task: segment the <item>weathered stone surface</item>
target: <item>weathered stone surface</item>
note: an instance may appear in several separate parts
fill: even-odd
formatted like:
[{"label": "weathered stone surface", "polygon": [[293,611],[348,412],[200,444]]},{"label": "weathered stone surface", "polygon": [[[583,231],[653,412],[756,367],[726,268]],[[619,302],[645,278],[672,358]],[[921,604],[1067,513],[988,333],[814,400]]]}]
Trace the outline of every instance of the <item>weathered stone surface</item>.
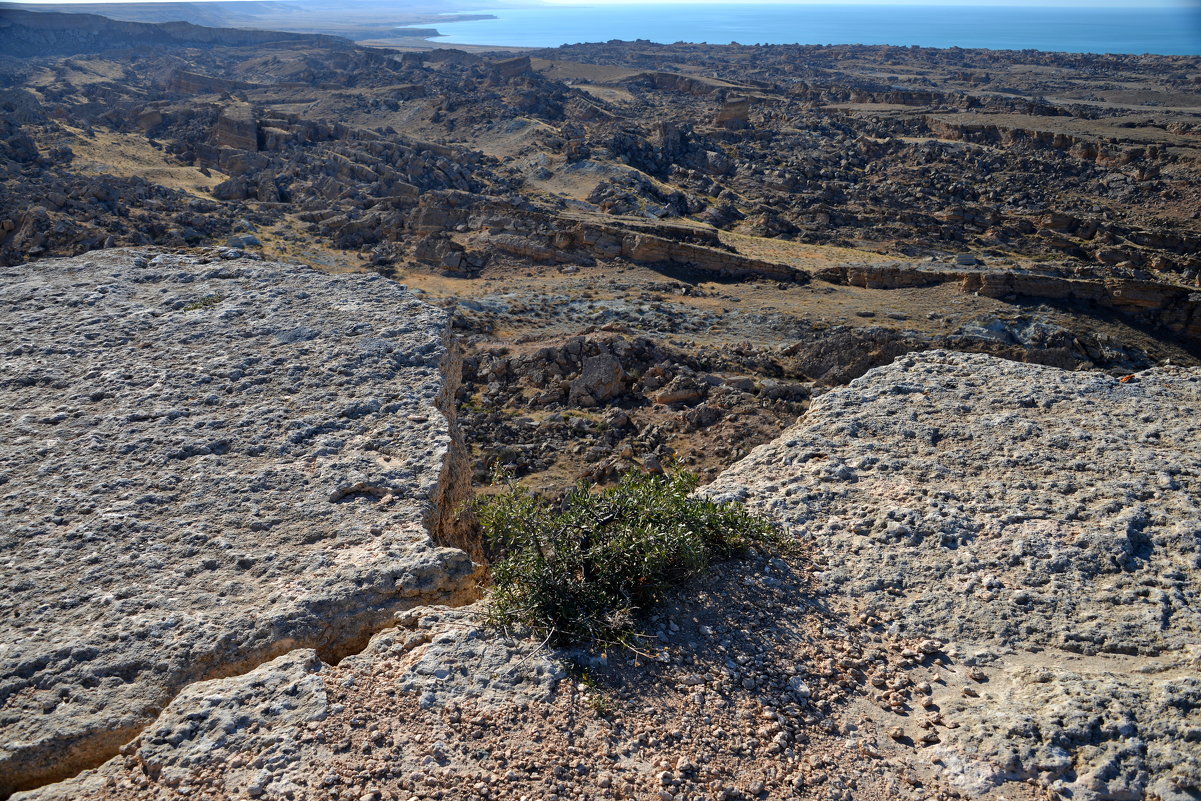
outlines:
[{"label": "weathered stone surface", "polygon": [[749,123],[750,100],[746,98],[730,98],[725,101],[715,118],[714,122],[715,126],[736,130],[748,127]]},{"label": "weathered stone surface", "polygon": [[583,404],[588,405],[609,400],[619,395],[625,390],[627,377],[619,360],[610,353],[601,353],[587,358],[583,362],[580,377],[572,382],[569,394],[569,403],[582,403],[586,397],[593,402]]},{"label": "weathered stone surface", "polygon": [[214,132],[214,142],[217,146],[252,151],[258,150],[258,127],[253,109],[244,105],[237,105],[224,108],[218,118]]},{"label": "weathered stone surface", "polygon": [[531,63],[528,56],[521,56],[493,62],[492,68],[498,77],[506,80],[522,75],[530,73],[531,69]]},{"label": "weathered stone surface", "polygon": [[[932,740],[942,773],[973,798],[1008,780],[1039,779],[1072,798],[1193,798],[1201,780],[1201,751],[1195,739],[1201,723],[1201,618],[1197,578],[1201,565],[1201,423],[1201,371],[1161,367],[1122,381],[1105,375],[1015,364],[984,356],[936,351],[902,358],[818,399],[801,423],[724,473],[709,491],[717,497],[743,498],[826,550],[828,568],[822,575],[832,605],[880,620],[884,636],[937,638],[920,660],[945,651],[947,684],[933,689],[934,709],[957,728],[939,728]],[[920,741],[919,708],[906,717],[900,736]]]},{"label": "weathered stone surface", "polygon": [[374,670],[380,666],[401,665],[402,672],[398,687],[402,692],[416,695],[421,706],[427,708],[470,701],[483,706],[521,702],[545,702],[552,697],[559,681],[568,676],[558,654],[530,636],[513,637],[485,624],[484,608],[478,604],[457,609],[420,608],[397,614],[397,627],[380,632],[363,652],[348,658],[343,665],[352,669]]},{"label": "weathered stone surface", "polygon": [[[304,746],[305,726],[326,719],[330,707],[322,674],[326,666],[312,649],[297,649],[239,676],[195,683],[185,688],[163,712],[136,740],[137,758],[146,774],[166,789],[188,784],[219,759],[230,786],[242,787],[251,798],[264,796],[269,786],[273,797],[281,797],[300,780],[328,767],[328,752],[320,762]],[[113,761],[96,771],[88,771],[70,780],[18,795],[19,799],[63,799],[101,796]],[[228,764],[230,754],[254,753],[253,765],[243,761],[235,767]]]},{"label": "weathered stone surface", "polygon": [[0,454],[0,587],[0,794],[61,778],[112,755],[190,682],[240,673],[283,653],[308,646],[333,659],[358,648],[399,610],[430,601],[459,602],[472,595],[473,564],[464,551],[435,544],[451,542],[450,512],[468,479],[447,410],[451,408],[459,367],[447,344],[447,316],[376,275],[330,276],[303,267],[236,259],[205,264],[193,257],[116,250],[8,269],[0,286],[0,348],[4,354],[0,406],[6,443]]},{"label": "weathered stone surface", "polygon": [[[324,663],[312,649],[297,649],[242,675],[190,685],[116,759],[72,779],[17,796],[22,801],[67,801],[83,797],[110,798],[154,797],[156,792],[202,788],[223,797],[278,799],[329,798],[330,788],[353,782],[356,755],[346,755],[343,741],[329,736],[348,706],[362,706],[358,697],[386,686],[388,696],[412,700],[421,710],[456,710],[465,703],[476,709],[548,702],[567,673],[551,652],[530,637],[514,639],[483,630],[476,607],[454,609],[422,607],[400,613],[397,627],[378,633],[361,653],[347,658],[334,668]],[[398,709],[377,718],[352,717],[350,725],[383,749],[396,776],[432,776],[430,762],[416,751],[375,733],[381,730],[419,732],[418,720],[395,720]],[[132,760],[144,778],[138,790],[120,784]],[[469,772],[471,765],[455,764],[454,770]]]},{"label": "weathered stone surface", "polygon": [[[1195,408],[1201,383],[1199,372],[1159,368],[1128,381],[939,351],[902,359],[816,401],[805,423],[722,475],[712,492],[746,497],[810,539],[801,550],[827,569],[812,576],[773,556],[733,568],[724,581],[699,593],[711,608],[669,606],[658,620],[664,670],[643,695],[590,698],[536,641],[488,630],[474,609],[416,609],[403,612],[360,653],[331,666],[299,650],[242,676],[190,686],[119,757],[80,777],[21,796],[22,801],[191,797],[343,798],[605,795],[652,797],[665,787],[767,798],[825,798],[827,787],[849,787],[852,797],[895,797],[1046,798],[1045,784],[1067,797],[1188,799],[1197,780],[1198,680],[1195,599],[1197,504],[1196,426],[1175,410]],[[726,780],[762,765],[788,768],[772,784]],[[691,735],[648,741],[635,722],[650,719]],[[618,718],[601,724],[595,714],[613,702]],[[762,721],[732,742],[729,733],[749,720]],[[1146,517],[1134,526],[1127,512],[1141,506]],[[825,588],[825,597],[811,598],[811,579]]]}]

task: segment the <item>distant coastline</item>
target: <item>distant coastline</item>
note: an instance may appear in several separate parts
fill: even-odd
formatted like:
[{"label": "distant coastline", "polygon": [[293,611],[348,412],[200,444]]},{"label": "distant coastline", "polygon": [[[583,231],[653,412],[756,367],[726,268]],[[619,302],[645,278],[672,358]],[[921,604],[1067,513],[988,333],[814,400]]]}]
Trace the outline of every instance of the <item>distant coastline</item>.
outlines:
[{"label": "distant coastline", "polygon": [[323,5],[305,0],[282,2],[278,0],[222,0],[199,2],[183,0],[149,1],[143,2],[104,2],[40,3],[0,2],[0,12],[7,10],[45,13],[94,14],[118,21],[153,23],[184,21],[208,27],[268,30],[297,33],[333,35],[370,45],[413,44],[445,36],[432,25],[456,23],[475,23],[496,19],[491,13],[446,11],[438,13],[425,11],[398,11],[380,0],[365,0],[345,9],[343,13],[333,14]]},{"label": "distant coastline", "polygon": [[[553,6],[501,9],[478,15],[456,14],[456,20],[437,20],[437,29],[428,37],[442,44],[508,47],[554,47],[572,43],[644,39],[665,44],[677,42],[763,44],[879,44],[926,47],[1126,54],[1201,55],[1201,7],[1108,8],[987,6],[905,6],[717,3],[687,6],[676,3],[651,3],[614,6]],[[415,29],[405,29],[404,37],[415,35]]]},{"label": "distant coastline", "polygon": [[[438,28],[418,27],[406,25],[393,28],[393,36],[404,39],[416,39],[429,40],[445,38],[447,34],[441,33]],[[446,23],[470,22],[484,20],[497,20],[498,16],[491,14],[447,14]]]}]

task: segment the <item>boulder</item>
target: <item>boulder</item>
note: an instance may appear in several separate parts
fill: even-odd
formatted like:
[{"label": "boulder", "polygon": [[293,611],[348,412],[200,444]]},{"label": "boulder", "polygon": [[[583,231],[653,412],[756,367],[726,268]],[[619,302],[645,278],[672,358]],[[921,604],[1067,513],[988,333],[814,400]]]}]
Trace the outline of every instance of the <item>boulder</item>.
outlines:
[{"label": "boulder", "polygon": [[708,386],[695,377],[682,375],[674,378],[665,386],[652,396],[654,403],[662,405],[683,404],[693,404],[703,399],[707,394]]},{"label": "boulder", "polygon": [[253,108],[246,105],[234,105],[223,108],[214,127],[213,142],[216,146],[231,148],[237,150],[258,151],[258,125]]},{"label": "boulder", "polygon": [[580,376],[571,383],[568,404],[590,406],[608,401],[625,392],[627,377],[620,362],[609,352],[603,352],[587,358],[583,362]]},{"label": "boulder", "polygon": [[732,130],[739,130],[749,127],[750,98],[742,97],[730,97],[723,103],[714,120],[715,126]]},{"label": "boulder", "polygon": [[517,57],[497,61],[492,63],[491,67],[497,77],[502,80],[508,80],[518,76],[531,74],[531,62],[529,56],[519,56]]}]

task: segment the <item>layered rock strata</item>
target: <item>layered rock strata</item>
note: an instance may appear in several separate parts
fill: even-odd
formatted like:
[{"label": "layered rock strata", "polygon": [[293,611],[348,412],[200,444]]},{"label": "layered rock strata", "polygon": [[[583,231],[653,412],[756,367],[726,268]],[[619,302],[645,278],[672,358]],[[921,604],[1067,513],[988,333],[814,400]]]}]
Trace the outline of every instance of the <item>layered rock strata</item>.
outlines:
[{"label": "layered rock strata", "polygon": [[0,455],[0,552],[0,796],[59,779],[101,762],[142,729],[190,682],[242,673],[294,649],[309,648],[332,662],[361,648],[399,610],[430,602],[459,603],[474,598],[474,565],[467,553],[444,543],[462,543],[449,513],[469,480],[450,417],[459,372],[445,314],[418,301],[402,287],[373,275],[330,276],[301,266],[244,260],[112,250],[7,270],[0,285],[0,348],[4,355],[0,405],[6,444]]},{"label": "layered rock strata", "polygon": [[897,262],[877,264],[845,264],[819,271],[817,277],[829,282],[875,289],[887,289],[952,284],[964,292],[999,298],[1024,298],[1059,302],[1078,302],[1116,311],[1138,322],[1165,329],[1178,337],[1187,347],[1196,348],[1201,344],[1201,294],[1181,285],[1132,277],[1111,276],[1100,279],[1073,278],[1051,271],[1041,272],[1029,270],[1002,271],[971,267],[955,269],[911,263]]},{"label": "layered rock strata", "polygon": [[744,499],[825,551],[828,562],[820,577],[832,605],[876,626],[880,638],[931,638],[930,647],[907,654],[914,664],[937,665],[945,678],[914,689],[898,677],[874,676],[877,726],[905,748],[923,747],[937,773],[970,797],[983,797],[1005,782],[1034,780],[1075,799],[1192,798],[1201,782],[1201,679],[1201,624],[1196,577],[1201,565],[1201,424],[1201,371],[1157,368],[1125,379],[1007,362],[984,356],[935,351],[902,358],[818,399],[800,424],[723,474],[709,491],[717,497]]}]

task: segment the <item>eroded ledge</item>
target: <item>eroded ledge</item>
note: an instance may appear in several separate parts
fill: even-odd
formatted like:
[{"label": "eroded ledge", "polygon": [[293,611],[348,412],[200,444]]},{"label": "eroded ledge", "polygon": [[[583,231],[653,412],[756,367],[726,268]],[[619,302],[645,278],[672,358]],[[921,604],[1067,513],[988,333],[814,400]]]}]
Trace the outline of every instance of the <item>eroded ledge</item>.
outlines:
[{"label": "eroded ledge", "polygon": [[[0,339],[6,360],[0,402],[10,439],[0,457],[0,514],[5,520],[0,609],[0,797],[65,778],[110,758],[191,682],[238,674],[301,647],[335,660],[359,649],[400,610],[427,603],[462,603],[475,599],[475,566],[467,553],[444,543],[468,544],[453,527],[453,510],[468,486],[451,408],[458,377],[446,313],[421,303],[401,287],[374,275],[330,276],[301,266],[241,260],[217,261],[134,250],[112,250],[7,270],[0,290]],[[387,488],[387,492],[340,493],[355,486]]]}]

